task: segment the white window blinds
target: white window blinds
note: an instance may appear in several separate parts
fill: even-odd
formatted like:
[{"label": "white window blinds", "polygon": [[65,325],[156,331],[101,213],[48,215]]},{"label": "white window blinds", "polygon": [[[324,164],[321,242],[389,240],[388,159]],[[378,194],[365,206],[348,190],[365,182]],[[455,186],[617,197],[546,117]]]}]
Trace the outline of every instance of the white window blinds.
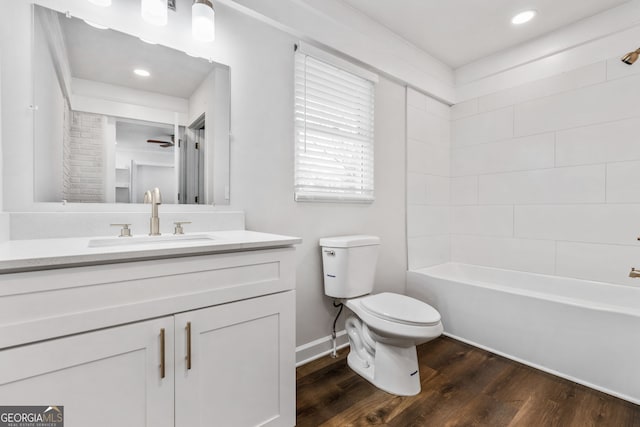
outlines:
[{"label": "white window blinds", "polygon": [[333,201],[372,202],[374,198],[374,96],[375,84],[372,80],[337,67],[325,61],[299,51],[295,55],[295,201]]}]

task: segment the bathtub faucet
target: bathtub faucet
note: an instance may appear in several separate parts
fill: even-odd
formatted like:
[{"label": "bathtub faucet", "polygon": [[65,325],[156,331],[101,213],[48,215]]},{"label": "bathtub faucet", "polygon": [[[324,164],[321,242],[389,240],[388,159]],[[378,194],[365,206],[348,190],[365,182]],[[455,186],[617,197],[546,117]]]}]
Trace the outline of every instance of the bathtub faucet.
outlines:
[{"label": "bathtub faucet", "polygon": [[640,278],[640,270],[633,268],[631,268],[629,275],[630,278]]}]

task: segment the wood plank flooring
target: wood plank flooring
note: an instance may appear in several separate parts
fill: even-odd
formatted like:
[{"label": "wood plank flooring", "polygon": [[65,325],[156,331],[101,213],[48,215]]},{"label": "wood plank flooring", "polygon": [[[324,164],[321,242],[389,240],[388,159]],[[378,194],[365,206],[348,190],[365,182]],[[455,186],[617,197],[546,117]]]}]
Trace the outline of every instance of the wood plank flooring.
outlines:
[{"label": "wood plank flooring", "polygon": [[512,361],[446,337],[442,337],[418,347],[422,392],[414,397],[399,397],[388,394],[374,387],[346,366],[347,349],[342,350],[338,359],[326,357],[297,368],[297,427],[334,426],[338,427],[357,426],[431,427],[448,426],[533,426],[538,427],[555,426],[585,427],[589,426],[640,427],[640,406],[627,402]]}]

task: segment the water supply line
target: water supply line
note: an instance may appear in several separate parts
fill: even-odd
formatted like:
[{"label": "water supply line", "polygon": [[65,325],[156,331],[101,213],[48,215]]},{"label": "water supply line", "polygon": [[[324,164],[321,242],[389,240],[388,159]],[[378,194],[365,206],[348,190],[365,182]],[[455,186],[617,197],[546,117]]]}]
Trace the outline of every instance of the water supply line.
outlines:
[{"label": "water supply line", "polygon": [[336,300],[333,301],[333,306],[337,308],[339,308],[338,312],[333,322],[332,335],[331,333],[332,339],[332,344],[333,348],[332,349],[331,358],[337,358],[337,345],[336,324],[338,319],[341,314],[344,307],[344,303],[337,303],[336,305]]}]

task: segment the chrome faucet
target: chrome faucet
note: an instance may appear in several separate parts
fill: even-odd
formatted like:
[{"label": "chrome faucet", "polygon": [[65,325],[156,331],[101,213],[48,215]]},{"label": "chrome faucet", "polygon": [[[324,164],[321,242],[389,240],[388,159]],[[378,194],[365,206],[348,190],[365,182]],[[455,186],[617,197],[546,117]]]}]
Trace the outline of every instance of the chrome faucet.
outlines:
[{"label": "chrome faucet", "polygon": [[152,190],[146,191],[144,195],[144,204],[150,203],[151,205],[150,231],[149,236],[157,236],[161,235],[159,230],[160,222],[158,214],[158,207],[162,202],[161,194],[159,188],[156,187]]}]

